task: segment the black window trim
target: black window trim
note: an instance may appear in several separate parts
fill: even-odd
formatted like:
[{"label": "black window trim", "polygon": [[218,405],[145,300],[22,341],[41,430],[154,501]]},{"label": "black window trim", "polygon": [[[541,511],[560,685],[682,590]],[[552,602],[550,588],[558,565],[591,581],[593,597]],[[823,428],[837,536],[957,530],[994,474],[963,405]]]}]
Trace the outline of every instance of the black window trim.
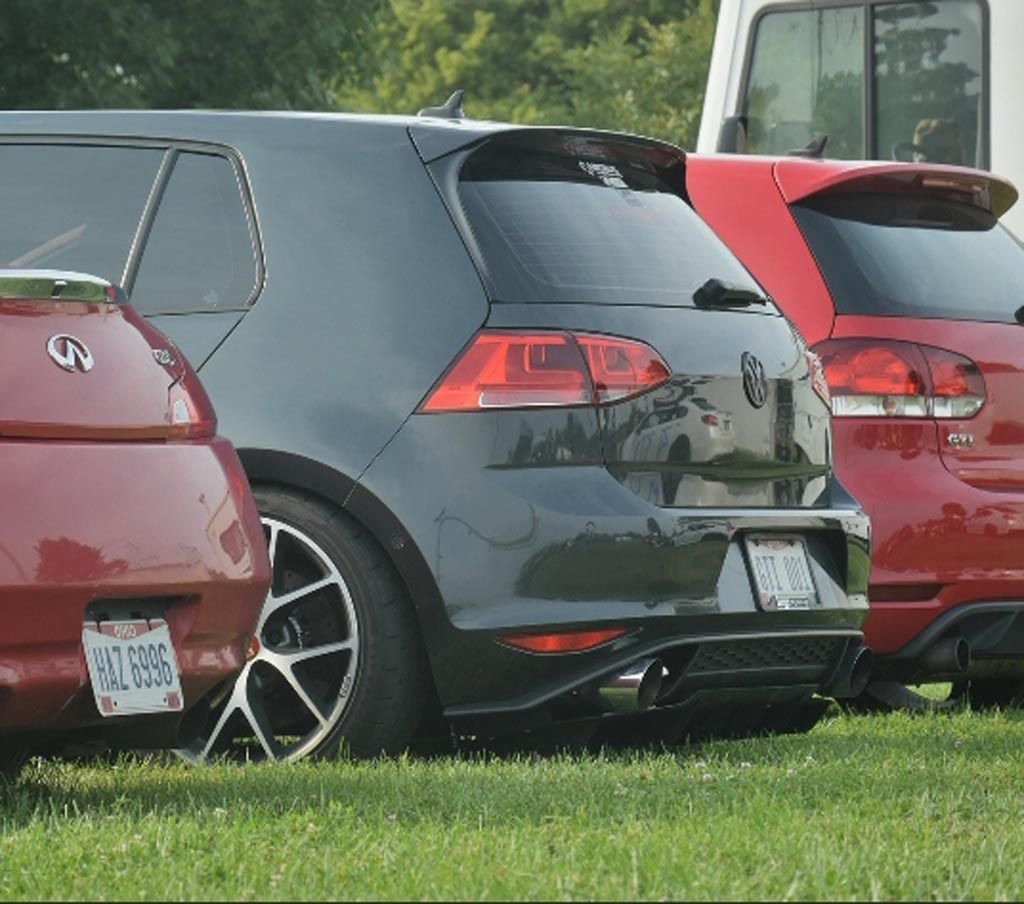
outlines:
[{"label": "black window trim", "polygon": [[[920,0],[834,0],[827,2],[820,0],[793,0],[766,5],[758,9],[751,20],[747,35],[735,112],[736,116],[746,116],[745,103],[748,94],[755,40],[763,18],[774,13],[805,10],[818,11],[845,8],[859,8],[863,9],[865,22],[864,47],[865,85],[863,94],[864,140],[863,159],[888,159],[877,157],[877,130],[875,117],[877,96],[875,75],[874,20],[873,7],[918,2]],[[980,118],[981,142],[980,161],[974,165],[977,169],[990,170],[990,75],[991,69],[990,12],[988,0],[967,0],[977,4],[981,11],[981,114]]]},{"label": "black window trim", "polygon": [[208,142],[100,135],[22,134],[0,136],[0,146],[11,145],[81,146],[96,147],[122,147],[161,150],[165,152],[153,181],[127,254],[121,278],[121,285],[130,300],[140,263],[165,190],[177,159],[183,152],[216,156],[226,159],[232,168],[245,215],[256,272],[251,292],[243,303],[213,310],[206,308],[186,308],[147,313],[146,317],[247,312],[257,301],[265,286],[266,278],[265,254],[257,212],[244,159],[236,149],[226,145]]}]

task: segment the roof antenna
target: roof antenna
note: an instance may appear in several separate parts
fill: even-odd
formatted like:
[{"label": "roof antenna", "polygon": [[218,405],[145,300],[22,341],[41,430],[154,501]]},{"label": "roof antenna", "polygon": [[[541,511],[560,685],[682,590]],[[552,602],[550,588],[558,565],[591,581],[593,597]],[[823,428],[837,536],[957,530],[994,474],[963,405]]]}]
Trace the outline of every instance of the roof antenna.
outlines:
[{"label": "roof antenna", "polygon": [[820,137],[814,138],[803,148],[788,150],[787,156],[821,159],[828,140],[828,135],[821,135]]},{"label": "roof antenna", "polygon": [[461,104],[465,91],[462,89],[458,89],[452,93],[448,99],[442,106],[432,107],[426,107],[418,111],[417,116],[424,117],[431,117],[451,119],[463,119],[464,115]]}]

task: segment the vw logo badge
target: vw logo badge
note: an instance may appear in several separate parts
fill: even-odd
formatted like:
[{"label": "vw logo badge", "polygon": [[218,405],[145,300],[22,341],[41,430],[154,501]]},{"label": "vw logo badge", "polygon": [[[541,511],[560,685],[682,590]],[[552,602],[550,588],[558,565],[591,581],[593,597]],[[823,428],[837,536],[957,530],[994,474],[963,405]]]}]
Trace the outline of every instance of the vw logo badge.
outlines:
[{"label": "vw logo badge", "polygon": [[763,365],[757,357],[748,352],[744,352],[741,357],[741,367],[744,391],[753,407],[758,408],[763,407],[767,400],[768,392],[768,386]]},{"label": "vw logo badge", "polygon": [[94,360],[87,346],[78,338],[68,334],[57,334],[50,337],[47,343],[47,351],[52,360],[65,371],[73,372],[77,369],[82,372],[88,372],[94,367]]}]

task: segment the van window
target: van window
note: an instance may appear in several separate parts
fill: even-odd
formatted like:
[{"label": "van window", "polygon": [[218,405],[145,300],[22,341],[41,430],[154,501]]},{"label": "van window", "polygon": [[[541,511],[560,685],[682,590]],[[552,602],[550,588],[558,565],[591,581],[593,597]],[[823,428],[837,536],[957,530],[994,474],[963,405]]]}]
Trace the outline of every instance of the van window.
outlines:
[{"label": "van window", "polygon": [[982,73],[983,21],[980,0],[916,0],[912,2],[876,2],[797,9],[771,9],[758,19],[749,53],[748,72],[741,112],[748,117],[746,151],[779,154],[805,146],[814,136],[828,135],[828,157],[895,159],[986,166],[987,156],[982,127]]},{"label": "van window", "polygon": [[1021,287],[1024,283],[1024,247],[988,212],[966,204],[911,195],[855,194],[829,196],[790,208],[820,267],[838,313],[969,320],[1015,323],[1022,308]]},{"label": "van window", "polygon": [[508,302],[590,303],[691,306],[695,290],[712,277],[761,293],[755,281],[682,197],[683,167],[678,155],[636,143],[599,138],[549,135],[492,140],[468,157],[460,173],[459,196],[480,251],[493,300]]},{"label": "van window", "polygon": [[860,6],[831,9],[809,9],[769,13],[760,20],[754,39],[745,109],[749,121],[747,150],[753,153],[783,154],[792,149],[804,147],[817,134],[828,134],[828,156],[853,159],[864,154],[864,10]]},{"label": "van window", "polygon": [[109,146],[0,144],[0,209],[8,213],[0,223],[0,267],[61,269],[92,274],[120,284],[132,242],[155,177],[164,154],[162,150]]},{"label": "van window", "polygon": [[233,165],[227,158],[213,154],[181,153],[176,160],[145,247],[131,297],[133,305],[146,314],[209,311],[237,308],[246,305],[253,297],[258,275],[258,266],[246,209]]}]

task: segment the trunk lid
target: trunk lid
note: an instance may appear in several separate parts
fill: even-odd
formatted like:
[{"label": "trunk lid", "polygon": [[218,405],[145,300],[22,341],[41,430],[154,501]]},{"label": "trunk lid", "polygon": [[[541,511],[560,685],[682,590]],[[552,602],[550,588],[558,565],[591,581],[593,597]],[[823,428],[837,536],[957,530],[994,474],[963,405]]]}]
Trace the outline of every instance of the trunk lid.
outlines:
[{"label": "trunk lid", "polygon": [[488,327],[545,328],[641,340],[660,354],[673,373],[666,385],[624,401],[600,406],[604,464],[616,478],[642,498],[659,506],[801,507],[814,505],[823,494],[830,467],[829,415],[805,344],[748,273],[690,206],[685,189],[685,154],[670,145],[629,136],[551,129],[501,132],[473,148],[430,163],[431,172],[452,207],[493,302]]},{"label": "trunk lid", "polygon": [[165,439],[174,434],[171,387],[184,377],[187,367],[175,348],[125,304],[117,288],[94,276],[56,271],[0,271],[0,380],[6,389],[0,410],[0,437],[99,440]]}]

